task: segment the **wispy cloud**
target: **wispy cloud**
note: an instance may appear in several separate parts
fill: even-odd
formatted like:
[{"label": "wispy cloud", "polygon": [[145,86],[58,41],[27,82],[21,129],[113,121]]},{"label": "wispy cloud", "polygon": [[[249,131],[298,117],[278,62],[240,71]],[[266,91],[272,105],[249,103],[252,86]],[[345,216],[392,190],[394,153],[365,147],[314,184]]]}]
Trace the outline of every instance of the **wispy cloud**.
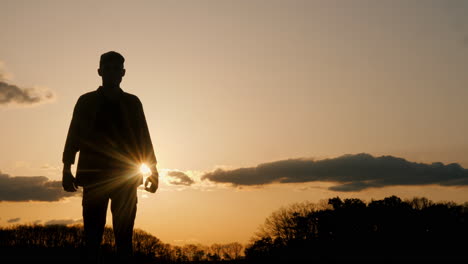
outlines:
[{"label": "wispy cloud", "polygon": [[14,103],[22,105],[30,105],[42,103],[54,100],[55,95],[51,91],[47,89],[33,88],[21,88],[15,85],[10,84],[0,80],[0,105],[5,105]]},{"label": "wispy cloud", "polygon": [[83,223],[83,220],[81,219],[75,219],[77,220],[71,219],[55,219],[44,222],[44,225],[68,225],[79,224]]},{"label": "wispy cloud", "polygon": [[173,179],[169,179],[169,183],[175,185],[182,185],[189,186],[195,183],[195,181],[186,174],[180,171],[171,171],[166,175]]},{"label": "wispy cloud", "polygon": [[370,188],[403,185],[427,185],[434,184],[444,186],[468,186],[468,170],[455,163],[445,165],[439,162],[429,164],[412,162],[397,157],[387,156],[375,157],[368,154],[362,153],[353,155],[349,154],[334,158],[315,161],[311,159],[290,159],[260,164],[255,167],[228,170],[218,169],[212,172],[206,173],[202,176],[202,180],[208,180],[219,183],[227,183],[237,186],[246,186],[263,185],[277,183],[329,182],[334,183],[329,189],[335,191],[347,192],[364,190]]},{"label": "wispy cloud", "polygon": [[20,218],[13,218],[6,221],[9,223],[16,223],[20,221],[22,219]]},{"label": "wispy cloud", "polygon": [[17,87],[19,86],[10,83],[6,78],[12,74],[6,74],[4,68],[3,64],[0,60],[0,106],[2,105],[17,104],[15,105],[30,106],[53,101],[55,98],[55,94],[47,88],[38,88],[40,87],[29,88]]},{"label": "wispy cloud", "polygon": [[2,174],[0,171],[0,201],[56,201],[79,194],[79,192],[72,193],[63,191],[61,181],[52,181],[44,176],[26,176],[12,177],[7,174]]}]

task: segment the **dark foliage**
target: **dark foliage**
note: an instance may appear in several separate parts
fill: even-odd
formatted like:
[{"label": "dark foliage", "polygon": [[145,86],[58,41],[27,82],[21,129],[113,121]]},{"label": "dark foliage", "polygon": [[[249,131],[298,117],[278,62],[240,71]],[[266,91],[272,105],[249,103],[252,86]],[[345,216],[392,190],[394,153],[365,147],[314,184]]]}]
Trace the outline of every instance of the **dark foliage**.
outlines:
[{"label": "dark foliage", "polygon": [[[0,228],[0,263],[64,263],[68,264],[81,263],[84,250],[83,229],[81,225],[70,226],[60,225],[18,225],[7,228]],[[209,247],[199,244],[189,244],[182,246],[175,246],[163,243],[157,238],[142,230],[136,229],[133,236],[133,244],[135,259],[135,263],[246,263],[243,259],[243,246],[237,242],[224,244],[214,244]],[[106,226],[103,237],[102,250],[104,263],[117,263],[114,248],[115,243],[112,229]]]},{"label": "dark foliage", "polygon": [[[75,226],[53,225],[46,226],[38,225],[19,225],[9,228],[0,228],[0,262],[5,263],[22,261],[27,262],[35,262],[40,261],[68,263],[79,263],[84,251],[83,230],[83,226]],[[140,263],[146,263],[155,261],[158,263],[167,263],[171,262],[171,246],[163,243],[157,238],[141,230],[134,230],[134,249],[135,259]],[[103,237],[102,251],[104,260],[110,263],[115,262],[114,241],[113,229],[106,227]]]},{"label": "dark foliage", "polygon": [[468,260],[468,207],[451,203],[433,203],[425,198],[414,198],[405,202],[394,195],[381,200],[372,201],[367,204],[358,199],[348,199],[342,200],[338,197],[328,200],[328,208],[317,209],[307,205],[299,206],[295,205],[293,209],[281,209],[273,214],[265,223],[266,227],[245,250],[246,258],[250,263],[269,262],[281,260],[285,262],[298,261],[338,262],[355,260],[361,263],[365,260],[373,261],[393,261],[397,263],[407,260],[420,260],[428,262],[436,260],[443,262],[455,261],[460,262]]},{"label": "dark foliage", "polygon": [[[368,203],[357,199],[348,199],[332,198],[322,204],[302,203],[275,211],[265,222],[261,231],[244,250],[245,257],[241,254],[243,247],[240,243],[214,244],[208,247],[198,244],[189,244],[181,247],[163,243],[157,238],[141,230],[134,230],[134,250],[136,263],[290,263],[298,262],[317,263],[400,263],[405,262],[436,263],[468,263],[468,203],[461,205],[451,202],[435,203],[425,198],[415,198],[403,201],[394,195],[381,200],[374,200]],[[19,225],[8,228],[0,228],[0,263],[80,263],[80,256],[84,249],[83,232],[82,226],[65,226]],[[106,227],[102,246],[104,263],[115,263],[113,230]]]}]

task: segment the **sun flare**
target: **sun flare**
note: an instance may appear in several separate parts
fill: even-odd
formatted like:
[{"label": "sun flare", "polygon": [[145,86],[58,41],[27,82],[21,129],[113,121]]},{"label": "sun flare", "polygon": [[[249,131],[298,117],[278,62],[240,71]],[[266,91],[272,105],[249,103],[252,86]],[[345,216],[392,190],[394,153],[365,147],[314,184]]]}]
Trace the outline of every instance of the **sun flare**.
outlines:
[{"label": "sun flare", "polygon": [[140,172],[145,176],[149,176],[151,173],[151,169],[145,164],[141,164],[140,168]]}]

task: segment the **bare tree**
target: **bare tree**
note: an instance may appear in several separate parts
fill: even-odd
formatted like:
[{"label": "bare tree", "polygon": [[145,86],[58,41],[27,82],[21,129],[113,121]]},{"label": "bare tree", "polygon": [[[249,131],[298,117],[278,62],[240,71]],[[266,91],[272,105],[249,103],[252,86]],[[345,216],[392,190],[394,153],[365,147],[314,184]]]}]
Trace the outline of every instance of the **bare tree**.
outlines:
[{"label": "bare tree", "polygon": [[227,244],[226,243],[225,247],[231,257],[231,259],[239,259],[242,253],[243,246],[239,243],[238,242],[235,242]]},{"label": "bare tree", "polygon": [[[259,232],[255,233],[257,238],[261,238],[270,237],[279,241],[289,241],[295,238],[298,234],[297,218],[306,218],[310,214],[324,207],[323,203],[319,205],[311,202],[306,201],[306,202],[292,204],[287,207],[282,207],[273,213],[266,219],[264,224],[259,228]],[[314,228],[314,224],[309,224],[302,228]],[[310,233],[314,233],[314,230],[305,230]],[[302,234],[303,230],[300,230]]]},{"label": "bare tree", "polygon": [[421,210],[429,207],[434,204],[433,203],[433,202],[427,198],[423,197],[415,197],[410,200],[405,201],[414,209],[419,210]]},{"label": "bare tree", "polygon": [[221,253],[222,255],[223,246],[220,244],[215,244],[217,243],[210,245],[210,250],[212,254],[212,258],[215,260],[220,260],[222,256]]},{"label": "bare tree", "polygon": [[188,244],[182,247],[182,249],[184,254],[190,262],[191,261],[199,261],[204,260],[206,253],[205,248],[203,245],[195,244]]}]

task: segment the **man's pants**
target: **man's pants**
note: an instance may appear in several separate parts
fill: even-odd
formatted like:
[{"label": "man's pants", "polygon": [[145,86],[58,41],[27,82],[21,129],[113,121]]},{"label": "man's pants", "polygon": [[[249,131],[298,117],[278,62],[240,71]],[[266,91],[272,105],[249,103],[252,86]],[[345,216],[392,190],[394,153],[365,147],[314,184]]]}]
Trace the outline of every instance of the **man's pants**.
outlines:
[{"label": "man's pants", "polygon": [[115,178],[107,183],[94,184],[83,188],[83,201],[82,199],[85,240],[87,251],[87,257],[90,261],[98,261],[101,244],[106,220],[106,216],[109,199],[111,200],[111,209],[113,221],[113,227],[117,252],[120,258],[130,258],[132,255],[132,239],[134,223],[137,207],[137,189],[138,185],[135,181],[123,180],[119,178]]}]

